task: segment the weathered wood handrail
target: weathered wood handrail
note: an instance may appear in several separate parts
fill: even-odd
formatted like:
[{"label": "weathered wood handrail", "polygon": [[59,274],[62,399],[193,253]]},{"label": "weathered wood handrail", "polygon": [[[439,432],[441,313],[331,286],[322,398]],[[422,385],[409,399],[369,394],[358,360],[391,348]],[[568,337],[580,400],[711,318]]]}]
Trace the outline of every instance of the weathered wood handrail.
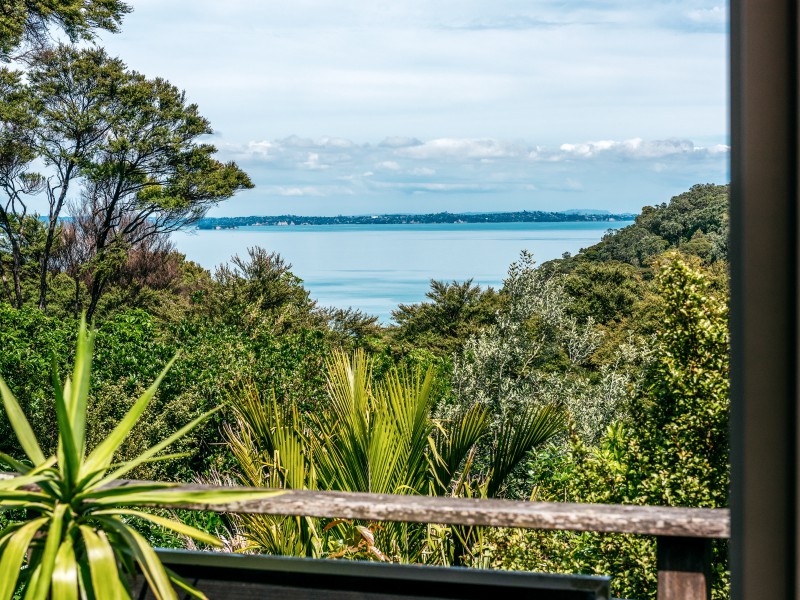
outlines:
[{"label": "weathered wood handrail", "polygon": [[[650,506],[536,502],[495,499],[480,499],[307,490],[283,490],[281,494],[262,499],[213,505],[178,503],[171,506],[178,508],[226,513],[283,515],[407,522],[420,522],[453,525],[470,525],[549,530],[563,530],[699,538],[728,538],[730,533],[729,510]],[[175,488],[175,493],[190,490],[215,490],[213,485],[185,484]],[[124,485],[136,482],[119,482]]]},{"label": "weathered wood handrail", "polygon": [[[710,509],[654,506],[535,502],[494,499],[478,499],[302,490],[282,490],[282,494],[255,500],[210,505],[177,502],[169,505],[173,508],[244,514],[262,514],[462,525],[649,535],[657,536],[658,596],[660,600],[702,600],[710,597],[710,539],[728,538],[730,534],[730,513],[728,509]],[[220,487],[198,484],[181,484],[173,488],[175,493],[190,490],[214,490]],[[123,486],[146,482],[120,481],[111,485]],[[0,473],[0,478],[8,478],[10,474]]]}]

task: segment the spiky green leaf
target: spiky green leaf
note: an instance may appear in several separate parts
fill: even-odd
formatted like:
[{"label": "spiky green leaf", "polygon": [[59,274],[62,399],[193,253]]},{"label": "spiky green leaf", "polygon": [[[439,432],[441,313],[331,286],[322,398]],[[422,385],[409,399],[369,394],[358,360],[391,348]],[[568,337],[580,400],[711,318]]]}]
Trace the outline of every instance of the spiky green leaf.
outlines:
[{"label": "spiky green leaf", "polygon": [[28,457],[35,466],[45,462],[45,457],[34,434],[32,429],[18,402],[6,384],[2,377],[0,377],[0,394],[8,419],[14,430],[20,444]]}]

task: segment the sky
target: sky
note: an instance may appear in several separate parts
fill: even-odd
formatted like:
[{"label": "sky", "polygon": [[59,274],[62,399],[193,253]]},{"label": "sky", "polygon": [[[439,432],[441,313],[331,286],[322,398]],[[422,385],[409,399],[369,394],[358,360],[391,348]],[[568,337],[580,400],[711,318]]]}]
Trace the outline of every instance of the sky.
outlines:
[{"label": "sky", "polygon": [[401,0],[348,0],[335,3],[322,0],[130,0],[134,11],[126,17],[121,34],[103,34],[98,42],[147,77],[163,76],[185,91],[216,130],[211,139],[223,160],[236,160],[257,185],[214,208],[210,216],[298,214],[309,215],[496,211],[592,208],[637,213],[643,205],[659,203],[697,183],[728,182],[727,5],[715,0]]}]

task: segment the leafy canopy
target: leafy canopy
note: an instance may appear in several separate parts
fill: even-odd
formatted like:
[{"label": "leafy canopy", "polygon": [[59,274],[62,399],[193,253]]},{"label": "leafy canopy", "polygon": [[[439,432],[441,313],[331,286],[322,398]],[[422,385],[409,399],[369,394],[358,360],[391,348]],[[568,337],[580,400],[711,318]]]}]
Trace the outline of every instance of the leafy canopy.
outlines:
[{"label": "leafy canopy", "polygon": [[50,29],[54,27],[65,32],[71,41],[90,40],[95,37],[95,30],[100,29],[112,32],[117,32],[124,16],[131,11],[131,6],[120,0],[5,0],[0,13],[0,59],[8,60],[12,52],[25,45],[41,46],[47,43],[50,37]]}]

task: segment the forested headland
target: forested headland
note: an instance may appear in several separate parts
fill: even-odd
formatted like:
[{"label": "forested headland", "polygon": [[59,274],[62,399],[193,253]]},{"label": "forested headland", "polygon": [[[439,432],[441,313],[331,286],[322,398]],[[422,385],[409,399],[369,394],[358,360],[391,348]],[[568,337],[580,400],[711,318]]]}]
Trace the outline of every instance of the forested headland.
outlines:
[{"label": "forested headland", "polygon": [[[134,456],[211,407],[224,408],[170,451],[185,455],[140,467],[134,476],[144,479],[230,482],[269,486],[567,501],[709,507],[726,506],[728,490],[727,186],[700,184],[660,205],[645,207],[632,225],[607,234],[601,242],[576,254],[540,265],[526,252],[510,267],[501,289],[481,288],[469,281],[432,281],[424,302],[398,306],[388,327],[364,312],[319,306],[286,261],[270,248],[252,248],[211,273],[175,251],[168,238],[176,213],[165,211],[166,185],[215,200],[250,184],[236,166],[217,163],[206,149],[183,159],[206,165],[216,183],[179,169],[162,185],[121,181],[115,169],[96,173],[98,184],[82,195],[88,207],[116,206],[111,183],[129,185],[156,209],[137,201],[109,218],[108,245],[97,244],[98,226],[91,218],[73,223],[6,214],[0,225],[0,374],[20,401],[39,439],[53,450],[56,418],[50,376],[52,360],[63,374],[71,363],[78,318],[88,310],[97,330],[88,445],[100,440],[174,355],[180,355],[119,458]],[[426,526],[307,522],[271,517],[226,517],[185,514],[187,521],[224,534],[232,549],[311,556],[517,568],[539,571],[612,574],[615,597],[652,598],[655,594],[655,542],[651,538],[594,533],[497,531]],[[157,91],[173,102],[173,113],[200,132],[205,126],[170,88],[134,77],[129,83],[141,94]],[[715,547],[715,597],[726,596],[726,548],[722,542]],[[20,455],[4,414],[0,420],[0,452]],[[162,228],[137,238],[117,235],[121,227],[145,227],[159,217]],[[185,546],[186,540],[142,527],[161,545]],[[353,380],[365,405],[353,408],[342,391]],[[86,54],[87,77],[107,58]],[[46,68],[61,69],[67,50],[55,52]],[[406,409],[416,416],[408,422],[396,418]]]}]

